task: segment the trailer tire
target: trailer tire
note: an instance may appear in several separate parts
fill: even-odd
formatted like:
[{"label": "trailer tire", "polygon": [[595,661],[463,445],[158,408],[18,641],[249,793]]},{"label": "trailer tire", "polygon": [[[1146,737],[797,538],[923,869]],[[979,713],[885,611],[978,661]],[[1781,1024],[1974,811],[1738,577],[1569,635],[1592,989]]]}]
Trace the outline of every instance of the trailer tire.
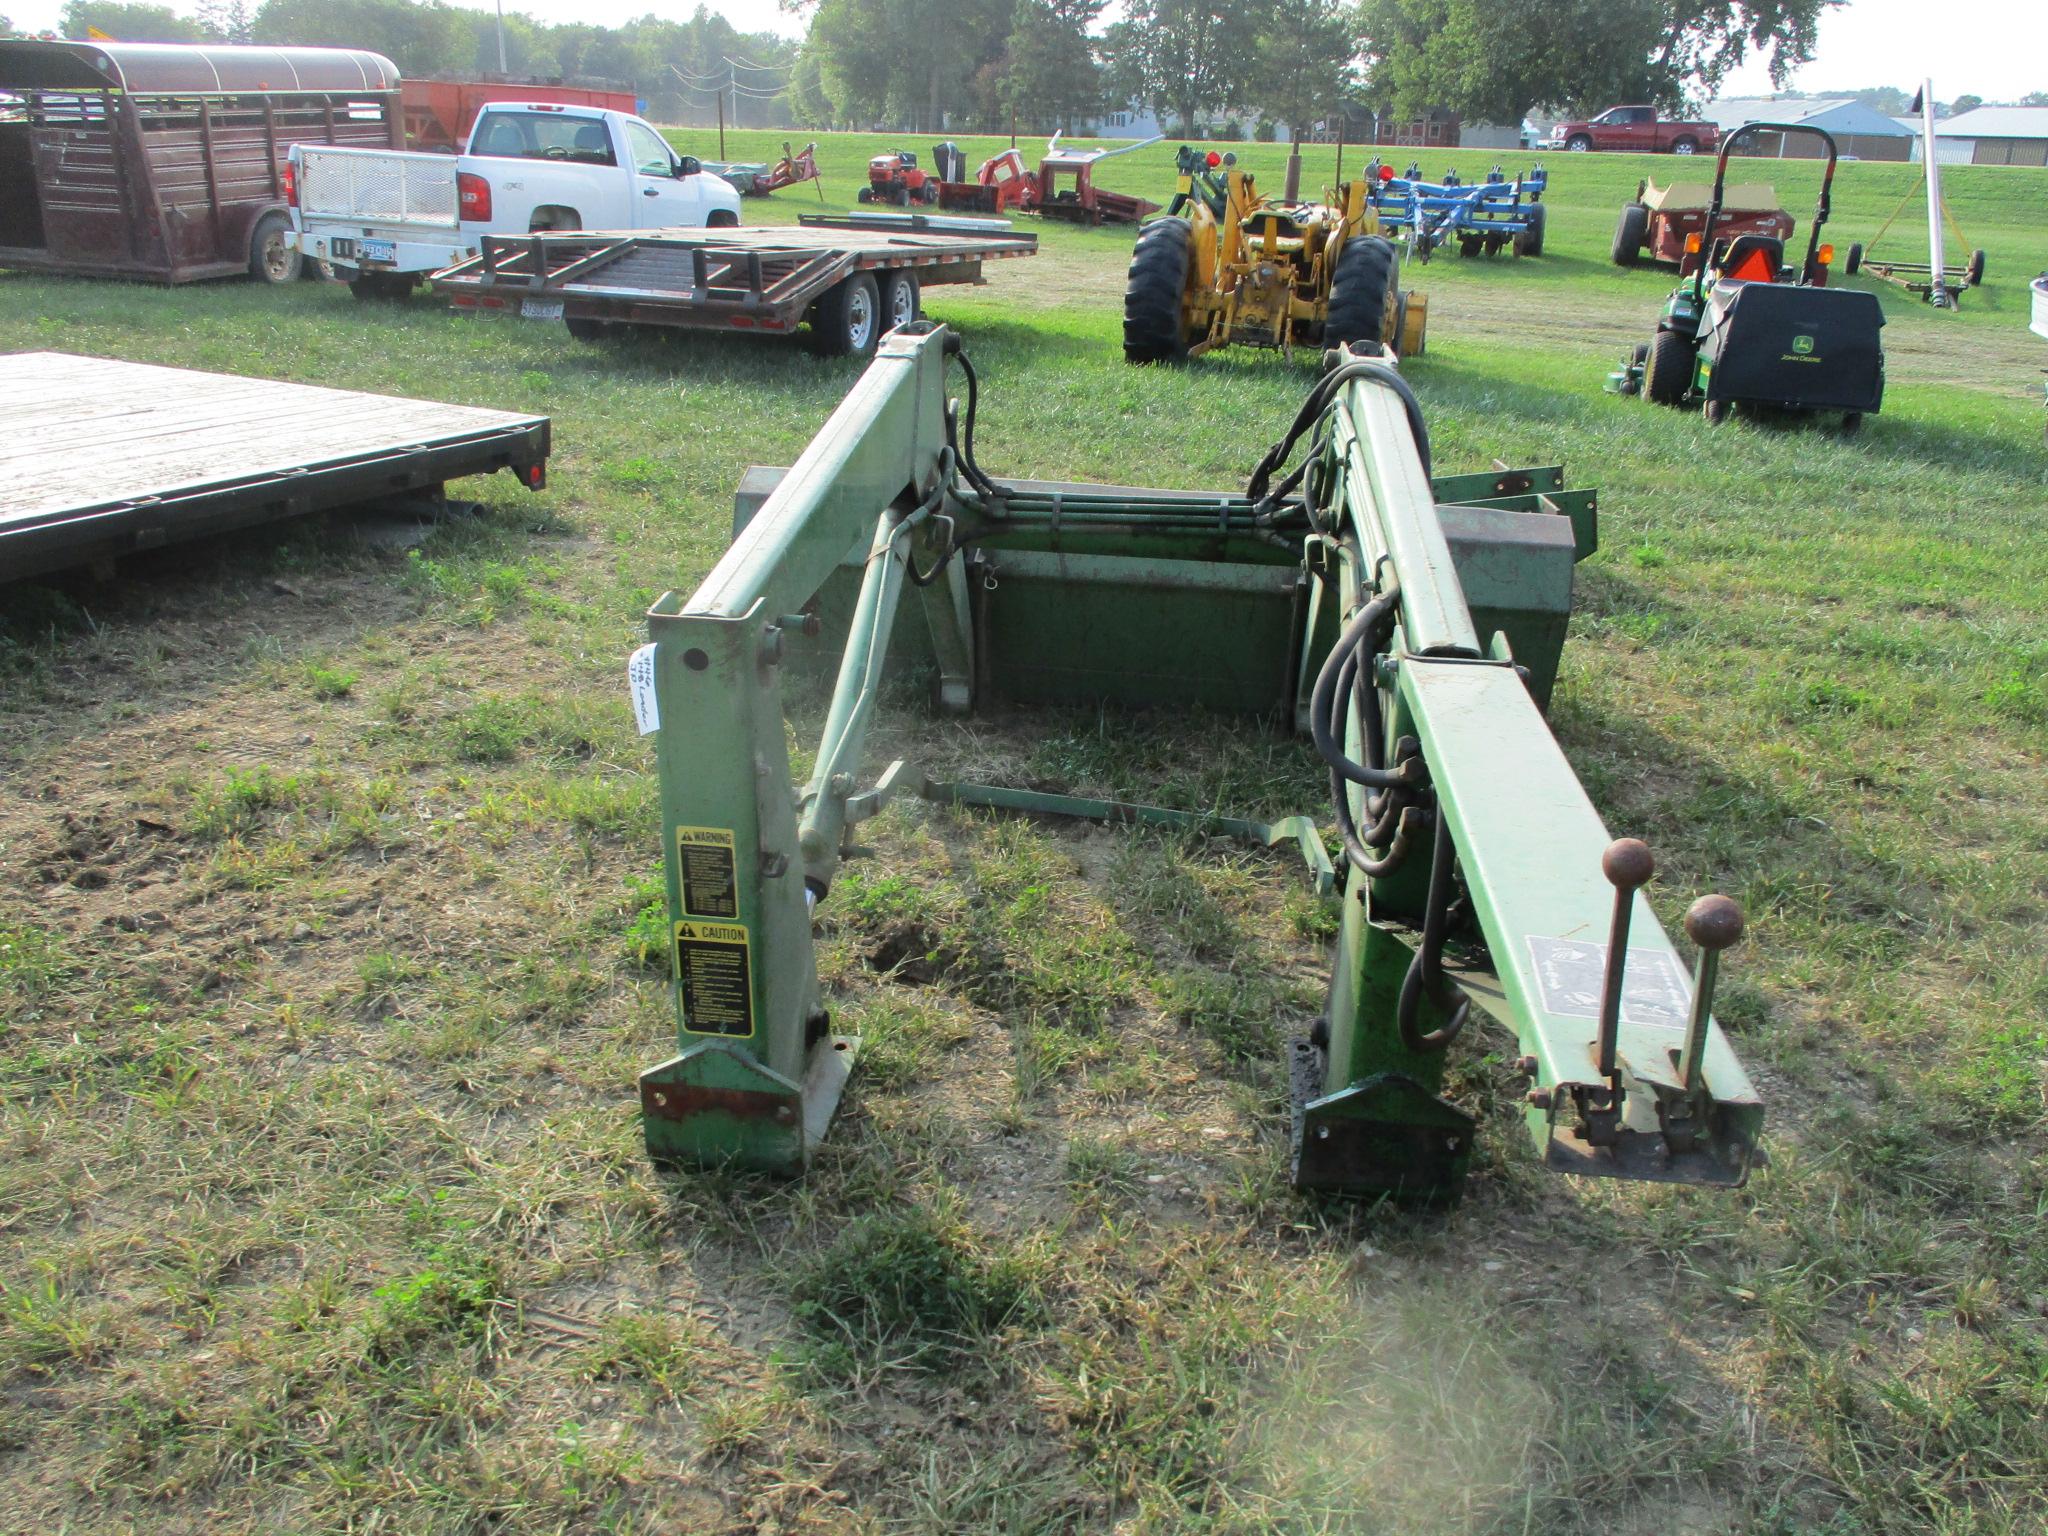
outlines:
[{"label": "trailer tire", "polygon": [[1399,303],[1398,258],[1390,241],[1376,235],[1347,240],[1340,252],[1332,276],[1323,334],[1324,348],[1339,348],[1358,341],[1382,342],[1398,353],[1400,336],[1398,328]]},{"label": "trailer tire", "polygon": [[1844,268],[1845,275],[1855,275],[1861,268],[1864,252],[1864,246],[1860,243],[1852,243],[1848,248],[1845,259]]},{"label": "trailer tire", "polygon": [[1142,227],[1128,271],[1124,307],[1124,351],[1127,362],[1140,365],[1184,358],[1188,345],[1183,324],[1183,298],[1192,258],[1192,224],[1184,218],[1166,217]]},{"label": "trailer tire", "polygon": [[1650,401],[1661,405],[1678,406],[1691,390],[1696,369],[1695,348],[1674,331],[1659,331],[1650,345],[1644,370],[1643,392]]},{"label": "trailer tire", "polygon": [[258,219],[252,232],[249,270],[252,278],[273,285],[298,281],[304,263],[301,253],[286,244],[285,237],[290,227],[287,215],[273,210]]},{"label": "trailer tire", "polygon": [[1972,252],[1966,267],[1965,279],[1968,286],[1975,287],[1980,285],[1984,275],[1986,258],[1985,253],[1981,248]]},{"label": "trailer tire", "polygon": [[1650,209],[1638,200],[1625,205],[1618,221],[1611,254],[1613,264],[1622,267],[1633,267],[1639,264],[1642,247],[1648,235]]},{"label": "trailer tire", "polygon": [[879,286],[879,310],[883,335],[916,321],[922,315],[919,279],[913,271],[893,271],[885,274]]},{"label": "trailer tire", "polygon": [[814,342],[823,355],[865,357],[872,355],[882,330],[879,294],[873,274],[857,271],[820,297],[813,325]]},{"label": "trailer tire", "polygon": [[614,328],[611,322],[583,316],[569,316],[564,319],[565,330],[575,340],[585,343],[598,343],[609,337]]},{"label": "trailer tire", "polygon": [[1543,204],[1535,203],[1527,210],[1526,227],[1514,236],[1514,252],[1519,257],[1536,257],[1542,255],[1546,222],[1546,211]]}]

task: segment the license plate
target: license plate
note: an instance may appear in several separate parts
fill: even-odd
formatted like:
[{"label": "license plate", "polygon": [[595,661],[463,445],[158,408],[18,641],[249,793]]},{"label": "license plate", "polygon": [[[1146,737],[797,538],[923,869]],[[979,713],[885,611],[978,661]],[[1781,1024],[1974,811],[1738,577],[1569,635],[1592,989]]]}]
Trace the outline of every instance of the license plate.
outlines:
[{"label": "license plate", "polygon": [[396,264],[395,242],[381,239],[365,239],[360,242],[360,255],[362,260]]},{"label": "license plate", "polygon": [[564,301],[559,299],[550,300],[546,299],[528,298],[522,300],[520,313],[524,319],[548,321],[561,320],[564,315]]}]

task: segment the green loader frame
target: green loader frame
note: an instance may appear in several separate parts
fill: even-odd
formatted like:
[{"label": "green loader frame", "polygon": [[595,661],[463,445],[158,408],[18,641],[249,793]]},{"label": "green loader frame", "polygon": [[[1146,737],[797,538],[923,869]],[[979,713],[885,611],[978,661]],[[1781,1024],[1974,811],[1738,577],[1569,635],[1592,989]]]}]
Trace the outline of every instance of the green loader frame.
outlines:
[{"label": "green loader frame", "polygon": [[[989,477],[972,451],[980,385],[952,332],[923,325],[895,332],[794,467],[749,473],[731,547],[694,594],[658,600],[640,665],[644,726],[655,728],[676,981],[678,1053],[640,1078],[646,1144],[654,1160],[801,1172],[826,1133],[860,1044],[832,1027],[811,931],[859,825],[895,797],[1154,824],[1295,847],[1343,906],[1326,1009],[1292,1050],[1294,1181],[1303,1188],[1430,1201],[1456,1195],[1472,1157],[1474,1116],[1443,1096],[1448,1048],[1477,1014],[1495,1020],[1528,1082],[1520,1107],[1534,1150],[1553,1170],[1588,1175],[1736,1186],[1756,1160],[1762,1105],[1709,1010],[1717,957],[1742,931],[1734,903],[1707,896],[1687,916],[1698,959],[1685,965],[1642,894],[1652,863],[1641,843],[1612,841],[1544,722],[1570,609],[1574,563],[1596,547],[1596,501],[1551,466],[1435,476],[1419,408],[1391,361],[1362,348],[1339,354],[1244,490],[1197,493]],[[897,663],[928,666],[935,710],[957,714],[1017,703],[1200,707],[1291,720],[1330,768],[1330,806],[1273,825],[989,786],[933,782],[902,760],[869,777],[863,748],[893,649]],[[833,676],[831,701],[809,779],[794,776],[782,711],[787,675],[807,659]],[[946,394],[953,366],[967,383],[966,407]],[[1318,822],[1336,823],[1334,861]]]}]

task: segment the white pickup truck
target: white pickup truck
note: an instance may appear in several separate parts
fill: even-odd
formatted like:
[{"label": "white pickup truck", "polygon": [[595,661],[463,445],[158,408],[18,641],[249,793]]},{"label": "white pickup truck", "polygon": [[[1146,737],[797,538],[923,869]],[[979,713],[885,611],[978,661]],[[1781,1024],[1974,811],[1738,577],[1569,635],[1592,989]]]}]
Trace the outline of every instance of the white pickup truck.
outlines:
[{"label": "white pickup truck", "polygon": [[285,180],[294,246],[309,260],[329,263],[360,298],[408,293],[418,279],[477,253],[480,236],[548,230],[622,231],[739,224],[740,198],[729,183],[675,152],[653,127],[637,116],[606,109],[555,104],[493,103],[478,113],[466,151],[457,156],[298,144],[291,151]]}]

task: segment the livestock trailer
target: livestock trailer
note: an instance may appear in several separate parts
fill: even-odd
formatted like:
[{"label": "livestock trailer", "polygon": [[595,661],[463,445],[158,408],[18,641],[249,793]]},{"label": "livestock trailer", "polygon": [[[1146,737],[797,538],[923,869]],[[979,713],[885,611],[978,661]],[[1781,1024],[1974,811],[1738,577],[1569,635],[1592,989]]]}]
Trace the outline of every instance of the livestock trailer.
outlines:
[{"label": "livestock trailer", "polygon": [[286,245],[287,154],[297,142],[403,148],[398,69],[380,54],[344,49],[198,46],[20,40],[0,42],[0,267],[172,283],[247,274],[275,282],[298,275],[299,259]]}]

